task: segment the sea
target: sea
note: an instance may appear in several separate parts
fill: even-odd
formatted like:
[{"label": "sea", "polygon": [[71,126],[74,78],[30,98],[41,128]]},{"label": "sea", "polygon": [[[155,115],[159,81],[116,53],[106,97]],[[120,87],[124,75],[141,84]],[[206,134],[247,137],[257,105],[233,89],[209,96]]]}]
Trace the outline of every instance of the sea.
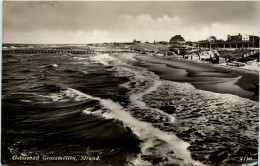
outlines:
[{"label": "sea", "polygon": [[[76,165],[113,165],[117,166],[128,165],[185,165],[189,166],[202,165],[237,165],[247,160],[257,161],[258,149],[258,102],[230,94],[218,93],[197,89],[191,83],[167,80],[162,78],[163,72],[153,72],[150,68],[152,64],[135,58],[136,54],[132,53],[104,54],[78,54],[48,53],[42,54],[4,53],[2,57],[2,111],[1,115],[2,125],[1,163],[7,165],[26,165],[31,166],[50,165]],[[174,77],[174,73],[167,73]]]}]

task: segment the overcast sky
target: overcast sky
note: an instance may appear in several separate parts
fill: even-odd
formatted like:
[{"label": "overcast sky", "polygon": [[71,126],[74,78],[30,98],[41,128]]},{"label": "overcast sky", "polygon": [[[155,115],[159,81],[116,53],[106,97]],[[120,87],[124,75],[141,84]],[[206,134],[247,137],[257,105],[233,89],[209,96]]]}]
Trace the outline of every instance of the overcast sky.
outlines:
[{"label": "overcast sky", "polygon": [[225,2],[221,1],[215,2],[208,2],[204,1],[198,2],[193,2],[189,1],[183,2],[172,1],[158,2],[150,2],[146,1],[138,2],[71,2],[67,1],[53,2],[29,2],[23,1],[9,2],[5,1],[3,4],[3,42],[6,43],[66,43],[72,43],[77,44],[97,42],[126,42],[133,41],[133,39],[145,41],[167,41],[176,34],[180,34],[187,40],[195,41],[205,39],[211,35],[215,35],[218,39],[222,39],[226,40],[228,34],[234,35],[239,33],[244,34],[252,34],[259,35],[259,17],[260,13],[259,1],[243,2],[235,1]]}]

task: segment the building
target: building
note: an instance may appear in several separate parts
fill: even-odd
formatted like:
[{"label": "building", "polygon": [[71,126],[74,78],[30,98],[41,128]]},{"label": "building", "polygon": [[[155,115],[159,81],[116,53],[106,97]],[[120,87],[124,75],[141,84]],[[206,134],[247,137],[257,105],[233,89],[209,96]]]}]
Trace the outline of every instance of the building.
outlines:
[{"label": "building", "polygon": [[226,59],[224,57],[218,56],[216,58],[216,63],[222,64],[220,63],[226,63]]},{"label": "building", "polygon": [[137,41],[135,38],[132,43],[134,44],[141,43],[141,41]]},{"label": "building", "polygon": [[158,44],[167,45],[168,43],[169,42],[163,41],[159,41]]},{"label": "building", "polygon": [[238,42],[244,42],[242,41],[247,42],[259,42],[259,38],[258,36],[250,35],[241,35],[240,33],[237,35],[232,35],[234,36],[228,35],[227,36],[227,41]]},{"label": "building", "polygon": [[198,42],[199,47],[212,48],[234,48],[241,49],[254,48],[258,48],[259,46],[259,38],[258,36],[250,35],[242,35],[239,33],[238,35],[230,36],[232,35],[227,35],[227,40],[225,41],[221,40],[211,41],[211,42],[207,40],[201,41]]},{"label": "building", "polygon": [[214,36],[209,36],[207,39],[208,41],[215,42],[217,41],[217,38]]},{"label": "building", "polygon": [[250,41],[250,36],[248,35],[242,35],[242,41]]},{"label": "building", "polygon": [[176,35],[170,39],[169,43],[174,43],[172,44],[180,43],[184,43],[185,42],[184,38],[180,35]]},{"label": "building", "polygon": [[231,42],[242,41],[242,35],[239,33],[238,35],[230,36],[232,35],[227,35],[227,41]]}]

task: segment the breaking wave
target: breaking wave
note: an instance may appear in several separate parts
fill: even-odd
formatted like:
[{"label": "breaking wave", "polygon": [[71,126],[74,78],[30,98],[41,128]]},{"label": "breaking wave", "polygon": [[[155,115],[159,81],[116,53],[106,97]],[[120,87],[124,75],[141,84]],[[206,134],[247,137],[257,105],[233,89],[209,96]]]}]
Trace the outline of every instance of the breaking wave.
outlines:
[{"label": "breaking wave", "polygon": [[[152,124],[140,121],[136,119],[127,112],[120,104],[116,103],[111,100],[107,99],[103,99],[96,97],[91,96],[83,93],[74,89],[69,88],[68,90],[70,92],[86,98],[87,99],[91,99],[100,101],[101,105],[103,105],[104,109],[109,109],[101,115],[106,118],[112,118],[117,119],[123,122],[125,126],[129,127],[143,142],[141,145],[142,158],[147,158],[151,157],[152,158],[156,157],[163,158],[162,160],[172,163],[184,165],[182,164],[188,164],[200,165],[202,164],[191,159],[190,153],[187,149],[189,144],[177,138],[175,135],[163,132],[160,130],[152,126]],[[83,111],[84,113],[91,114],[95,114],[88,109]],[[133,163],[149,163],[146,161],[138,161],[134,160]],[[152,166],[152,163],[148,164]]]},{"label": "breaking wave", "polygon": [[[259,103],[233,95],[215,93],[196,89],[195,87],[188,83],[181,83],[162,80],[155,74],[143,68],[130,65],[126,62],[133,57],[130,57],[125,60],[117,55],[100,54],[92,57],[91,61],[107,66],[112,66],[107,70],[112,70],[117,77],[130,77],[129,81],[121,85],[129,90],[128,95],[130,102],[127,106],[123,106],[118,103],[108,99],[103,99],[85,94],[74,89],[68,89],[71,93],[91,99],[99,101],[103,107],[97,110],[89,109],[82,111],[87,114],[93,114],[107,118],[119,119],[128,128],[142,140],[140,147],[142,152],[130,163],[137,165],[171,164],[188,165],[201,165],[203,164],[194,160],[197,159],[206,164],[213,164],[208,161],[221,148],[234,145],[226,145],[219,142],[222,138],[230,139],[228,133],[236,130],[240,131],[229,141],[242,148],[246,148],[239,141],[247,135],[250,135],[249,141],[257,138],[257,124],[252,125],[250,121],[242,124],[241,119],[246,119],[247,114],[252,119],[258,119],[258,115],[256,111]],[[236,126],[244,127],[251,132],[243,132],[243,130],[238,130]],[[236,153],[236,149],[233,150],[227,155],[232,155]],[[232,79],[236,82],[240,77]]]},{"label": "breaking wave", "polygon": [[142,101],[144,95],[148,94],[157,89],[160,84],[159,77],[153,73],[138,67],[130,66],[114,57],[107,54],[98,54],[90,59],[96,63],[100,63],[106,66],[114,65],[111,70],[116,71],[116,76],[126,76],[130,77],[130,81],[122,85],[120,85],[132,90],[129,93],[130,104],[125,108],[120,104],[108,99],[103,99],[85,94],[74,89],[67,89],[75,94],[91,99],[99,101],[104,108],[94,111],[90,108],[82,111],[87,114],[93,114],[105,117],[110,119],[111,118],[120,120],[120,121],[143,141],[140,146],[141,148],[141,154],[131,161],[133,164],[140,165],[164,164],[169,163],[184,165],[194,164],[195,165],[202,165],[202,164],[192,159],[189,150],[188,152],[189,143],[185,142],[172,133],[165,132],[153,126],[156,123],[174,123],[175,117],[159,109],[149,107]]}]

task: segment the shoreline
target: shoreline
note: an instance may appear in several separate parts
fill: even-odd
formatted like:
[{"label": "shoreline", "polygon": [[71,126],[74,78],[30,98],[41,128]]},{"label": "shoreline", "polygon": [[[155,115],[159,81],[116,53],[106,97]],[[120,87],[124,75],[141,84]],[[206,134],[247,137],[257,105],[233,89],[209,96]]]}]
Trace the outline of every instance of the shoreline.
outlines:
[{"label": "shoreline", "polygon": [[[130,98],[134,106],[131,110],[132,116],[140,120],[151,124],[156,128],[162,131],[175,134],[180,139],[189,144],[187,148],[190,153],[193,160],[201,162],[202,164],[211,165],[220,162],[224,164],[240,164],[239,160],[240,155],[236,153],[238,146],[240,152],[247,154],[245,151],[249,146],[252,151],[250,154],[255,160],[256,156],[255,151],[256,125],[252,125],[249,121],[244,122],[240,122],[240,116],[249,117],[255,121],[258,120],[258,115],[255,111],[258,107],[257,102],[244,98],[240,98],[239,95],[233,95],[217,93],[213,93],[209,90],[201,90],[187,81],[181,83],[177,81],[168,80],[163,78],[161,74],[153,70],[158,70],[164,73],[169,73],[174,76],[178,74],[172,72],[180,72],[179,74],[189,75],[189,71],[194,68],[185,63],[188,68],[187,72],[181,72],[185,69],[170,67],[156,58],[157,63],[148,63],[136,55],[132,54],[125,54],[123,55],[115,55],[118,59],[122,59],[125,63],[133,65],[136,73],[148,70],[153,74],[151,75],[144,74],[145,78],[139,76],[134,78],[132,82],[127,87],[135,91]],[[201,67],[194,67],[197,71],[190,74],[190,77],[214,75],[217,79],[221,77],[225,77],[221,83],[228,84],[233,88],[233,84],[243,77],[235,75],[229,78],[230,75],[214,70],[209,70]],[[151,154],[158,153],[158,149],[167,150],[161,146],[156,146],[158,141],[156,138],[151,145],[149,141],[144,143],[142,150]],[[174,117],[174,122],[171,122],[164,118],[163,113],[158,114],[153,110],[160,110]],[[239,142],[246,134],[250,135],[246,142],[251,142],[245,144]],[[149,85],[157,80],[150,76],[157,75],[160,84]],[[233,131],[238,131],[235,135],[231,136],[228,134]],[[145,158],[149,161],[154,161],[152,156]],[[134,90],[137,85],[142,92]],[[211,80],[199,77],[205,82]],[[227,152],[223,155],[221,151],[223,148]],[[125,73],[122,68],[118,69],[125,75]],[[242,130],[247,127],[247,133]],[[224,161],[218,156],[222,156],[226,161]],[[147,84],[151,88],[145,88]],[[147,77],[147,82],[143,81]],[[145,152],[142,156],[146,157]],[[131,61],[136,58],[135,62]],[[221,141],[224,139],[229,141]],[[140,68],[140,71],[136,70]]]},{"label": "shoreline", "polygon": [[[133,55],[137,61],[136,66],[141,66],[146,68],[160,76],[161,79],[174,81],[181,82],[186,82],[190,83],[198,89],[219,93],[225,94],[226,93],[235,95],[255,101],[259,101],[259,90],[256,86],[259,82],[259,73],[255,71],[248,71],[248,70],[232,68],[208,63],[200,63],[193,61],[183,59],[179,59],[168,57],[149,56],[140,54]],[[235,81],[233,80],[236,78],[240,78]]]},{"label": "shoreline", "polygon": [[247,69],[246,68],[242,68],[230,66],[228,66],[221,64],[215,64],[207,62],[201,61],[196,61],[184,59],[173,58],[171,57],[166,57],[166,59],[174,60],[185,61],[183,62],[188,62],[201,65],[209,66],[222,69],[224,68],[225,69],[229,69],[233,71],[242,72],[244,72],[252,74],[257,74],[255,75],[259,74],[259,71]]},{"label": "shoreline", "polygon": [[[246,117],[250,114],[250,119],[254,120],[254,122],[258,122],[258,113],[254,111],[258,108],[258,104],[254,101],[227,94],[219,94],[197,89],[188,83],[182,84],[164,80],[162,84],[158,88],[158,89],[145,96],[144,101],[149,107],[155,108],[159,108],[164,110],[168,108],[173,110],[172,115],[176,117],[175,123],[164,125],[160,124],[165,129],[176,134],[180,138],[190,144],[188,148],[191,153],[193,159],[202,162],[203,164],[210,165],[214,164],[216,161],[225,163],[222,164],[239,164],[240,154],[236,154],[237,146],[241,152],[248,147],[254,149],[256,143],[258,124],[253,125],[248,122],[241,122],[241,116]],[[249,138],[246,138],[250,145],[238,142],[245,137],[245,135],[249,135]],[[257,158],[257,152],[249,154],[255,159]],[[223,155],[222,151],[227,151],[223,157],[223,160],[217,157]],[[237,133],[231,136],[229,134],[233,131],[237,131]],[[245,133],[245,129],[250,132]],[[221,141],[224,139],[229,141]]]},{"label": "shoreline", "polygon": [[[162,79],[160,85],[155,89],[149,93],[143,96],[143,101],[148,107],[160,109],[167,113],[169,109],[172,111],[168,113],[176,118],[174,123],[170,123],[152,124],[155,126],[165,131],[175,133],[177,137],[191,144],[188,148],[193,159],[207,165],[213,165],[218,163],[230,165],[237,165],[245,162],[238,160],[241,158],[237,151],[247,154],[247,148],[253,149],[250,154],[255,162],[257,155],[255,150],[257,134],[256,132],[258,124],[252,125],[249,121],[243,122],[240,120],[241,116],[250,118],[256,122],[258,121],[258,114],[254,111],[259,108],[257,102],[247,99],[243,99],[236,95],[230,94],[212,93],[211,91],[201,90],[195,86],[191,85],[189,82],[181,84],[178,82],[174,82]],[[241,79],[242,75],[236,78],[231,81],[230,80],[232,88],[237,79]],[[246,139],[246,141],[251,143],[240,143],[240,139]],[[232,136],[229,134],[235,131]],[[242,131],[246,128],[246,132]],[[225,154],[221,152],[225,150]],[[249,135],[249,138],[245,137]]]}]

